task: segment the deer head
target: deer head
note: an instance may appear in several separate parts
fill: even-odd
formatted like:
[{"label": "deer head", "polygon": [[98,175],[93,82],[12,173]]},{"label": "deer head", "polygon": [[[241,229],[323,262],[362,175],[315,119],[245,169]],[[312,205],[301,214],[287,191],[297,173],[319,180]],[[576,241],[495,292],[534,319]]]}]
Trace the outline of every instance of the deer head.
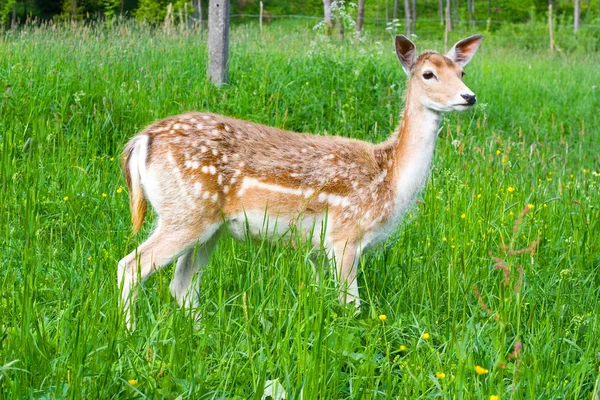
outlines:
[{"label": "deer head", "polygon": [[474,35],[457,42],[445,56],[434,52],[428,51],[417,57],[415,44],[403,35],[398,35],[395,40],[396,52],[404,70],[409,77],[409,90],[412,96],[417,99],[423,106],[434,111],[442,112],[451,111],[460,111],[468,109],[476,103],[476,95],[461,81],[464,75],[463,68],[472,58],[483,39],[483,35]]}]

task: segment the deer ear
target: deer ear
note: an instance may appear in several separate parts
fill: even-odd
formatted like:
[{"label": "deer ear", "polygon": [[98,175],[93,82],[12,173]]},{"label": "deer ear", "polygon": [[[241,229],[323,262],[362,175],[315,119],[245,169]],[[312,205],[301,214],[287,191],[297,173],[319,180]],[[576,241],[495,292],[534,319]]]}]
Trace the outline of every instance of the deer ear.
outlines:
[{"label": "deer ear", "polygon": [[396,53],[405,72],[409,77],[411,75],[411,71],[417,59],[416,52],[416,48],[413,42],[406,37],[402,35],[397,35],[395,38],[395,43]]},{"label": "deer ear", "polygon": [[483,39],[483,36],[478,34],[469,37],[461,40],[455,44],[452,48],[445,56],[449,58],[458,64],[462,67],[466,65],[471,59],[474,55]]}]

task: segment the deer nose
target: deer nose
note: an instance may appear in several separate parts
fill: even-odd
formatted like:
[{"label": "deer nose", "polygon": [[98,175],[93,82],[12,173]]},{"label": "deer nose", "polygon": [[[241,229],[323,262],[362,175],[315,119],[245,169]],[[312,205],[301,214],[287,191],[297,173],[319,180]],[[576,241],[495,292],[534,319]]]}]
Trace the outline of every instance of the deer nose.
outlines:
[{"label": "deer nose", "polygon": [[461,94],[461,96],[467,103],[467,104],[471,105],[475,104],[477,100],[475,95],[467,94]]}]

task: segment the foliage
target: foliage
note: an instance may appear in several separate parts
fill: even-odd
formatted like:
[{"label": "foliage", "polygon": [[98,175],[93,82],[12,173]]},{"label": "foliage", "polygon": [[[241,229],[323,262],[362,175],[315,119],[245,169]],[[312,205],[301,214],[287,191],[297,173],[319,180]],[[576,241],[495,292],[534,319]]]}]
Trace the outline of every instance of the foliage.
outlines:
[{"label": "foliage", "polygon": [[[336,134],[378,143],[398,125],[405,79],[387,33],[370,34],[360,42],[324,40],[305,25],[279,25],[234,27],[231,37],[230,84],[218,89],[206,82],[205,34],[172,34],[129,22],[104,27],[91,24],[31,28],[0,37],[0,288],[0,398],[260,398],[268,382],[279,382],[290,398],[581,398],[599,396],[600,278],[600,174],[598,133],[600,101],[596,69],[599,53],[579,53],[569,56],[516,47],[519,38],[488,34],[478,54],[466,68],[465,83],[478,94],[479,106],[473,111],[443,118],[430,181],[392,240],[364,255],[358,284],[365,307],[358,313],[339,304],[337,288],[324,266],[323,254],[278,243],[238,243],[222,238],[201,284],[202,329],[196,331],[187,311],[177,308],[168,291],[173,267],[159,271],[145,283],[137,303],[138,330],[126,333],[116,287],[116,263],[149,233],[151,222],[136,236],[131,236],[127,193],[118,162],[123,143],[153,120],[189,110],[208,110],[292,130]],[[418,49],[442,49],[442,41],[416,38]],[[465,33],[451,32],[451,42]]]}]

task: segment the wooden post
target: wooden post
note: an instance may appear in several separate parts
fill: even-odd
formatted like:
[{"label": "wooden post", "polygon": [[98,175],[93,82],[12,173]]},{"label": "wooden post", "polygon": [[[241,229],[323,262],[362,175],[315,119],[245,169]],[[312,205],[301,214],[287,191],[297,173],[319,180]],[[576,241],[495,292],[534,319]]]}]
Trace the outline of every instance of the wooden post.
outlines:
[{"label": "wooden post", "polygon": [[410,7],[409,0],[404,0],[405,18],[405,35],[410,38],[411,28],[411,22]]},{"label": "wooden post", "polygon": [[553,7],[552,0],[549,0],[548,22],[549,26],[550,48],[551,53],[553,53],[554,49],[553,28],[553,24],[552,9]]},{"label": "wooden post", "polygon": [[260,1],[260,16],[259,21],[260,31],[262,34],[263,20],[263,10],[264,12],[263,3],[264,2]]},{"label": "wooden post", "polygon": [[16,0],[15,0],[13,4],[12,14],[11,23],[11,30],[15,30],[16,28],[17,21],[16,20]]},{"label": "wooden post", "polygon": [[365,0],[358,0],[357,12],[356,29],[355,38],[359,40],[362,31],[364,19],[364,12]]},{"label": "wooden post", "polygon": [[228,58],[229,36],[229,0],[209,0],[208,38],[208,54],[209,58],[207,71],[209,80],[218,86],[228,81]]},{"label": "wooden post", "polygon": [[580,20],[580,0],[574,0],[574,31],[576,34],[579,30]]},{"label": "wooden post", "polygon": [[411,19],[412,26],[411,31],[414,35],[416,31],[416,22],[417,18],[416,5],[416,0],[412,0]]}]

